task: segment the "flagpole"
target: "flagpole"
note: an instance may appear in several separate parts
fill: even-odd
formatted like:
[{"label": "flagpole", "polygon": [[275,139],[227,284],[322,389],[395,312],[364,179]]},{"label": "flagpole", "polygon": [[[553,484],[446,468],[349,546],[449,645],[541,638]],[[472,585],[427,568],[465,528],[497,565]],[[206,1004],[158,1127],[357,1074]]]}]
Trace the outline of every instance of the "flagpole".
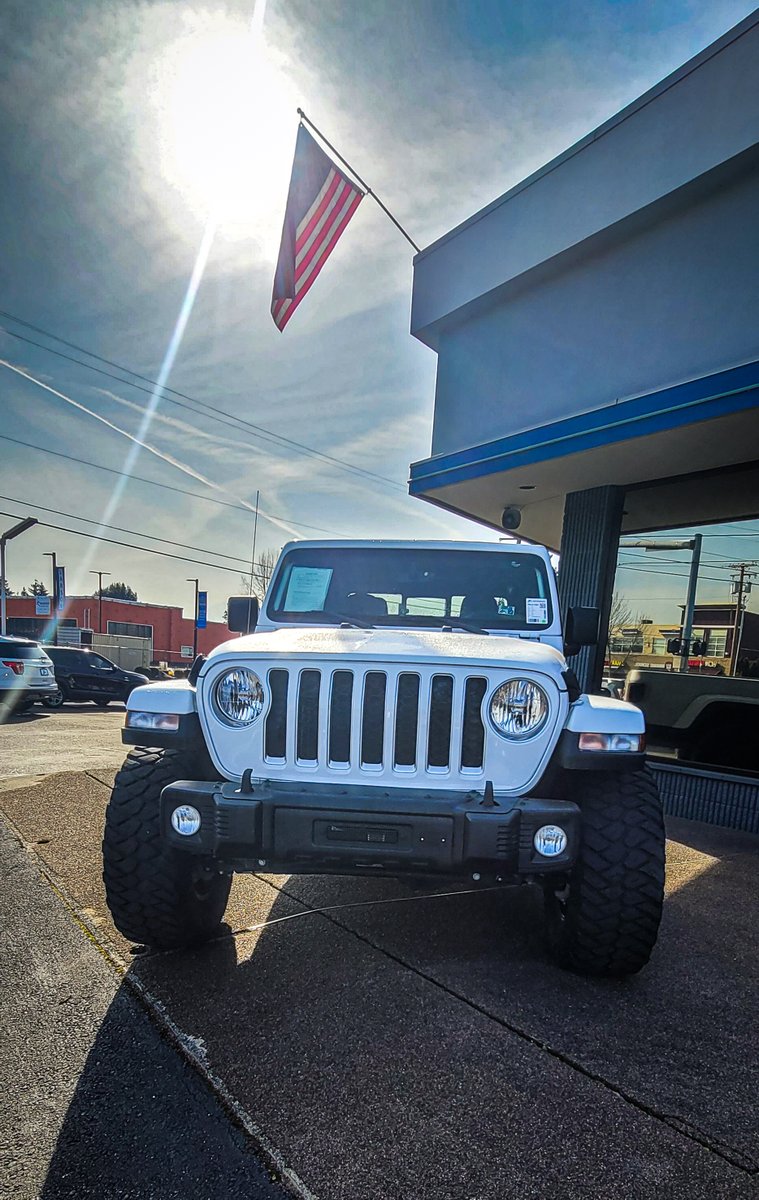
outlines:
[{"label": "flagpole", "polygon": [[312,129],[342,164],[348,169],[368,195],[372,197],[418,254],[420,249],[403,227],[376,194],[347,161],[335,148],[323,134],[306,115],[302,109],[298,107],[297,112],[302,121]]}]

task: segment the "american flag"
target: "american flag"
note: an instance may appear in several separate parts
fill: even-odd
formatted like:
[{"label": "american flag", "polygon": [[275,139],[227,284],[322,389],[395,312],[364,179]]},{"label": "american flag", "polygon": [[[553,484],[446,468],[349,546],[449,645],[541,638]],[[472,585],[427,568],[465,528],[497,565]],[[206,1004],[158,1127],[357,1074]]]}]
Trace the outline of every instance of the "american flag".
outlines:
[{"label": "american flag", "polygon": [[301,123],[298,133],[280,249],[274,281],[271,310],[275,325],[282,330],[314,282],[365,193],[343,174]]}]

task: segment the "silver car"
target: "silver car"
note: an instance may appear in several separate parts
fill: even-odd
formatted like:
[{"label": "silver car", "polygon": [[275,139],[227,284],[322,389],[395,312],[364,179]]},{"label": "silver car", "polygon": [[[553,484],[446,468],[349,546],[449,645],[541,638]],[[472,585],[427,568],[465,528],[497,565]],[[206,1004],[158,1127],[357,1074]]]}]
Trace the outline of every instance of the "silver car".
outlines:
[{"label": "silver car", "polygon": [[0,721],[5,720],[10,713],[27,711],[37,700],[57,693],[53,663],[40,645],[36,642],[21,638],[0,636]]}]

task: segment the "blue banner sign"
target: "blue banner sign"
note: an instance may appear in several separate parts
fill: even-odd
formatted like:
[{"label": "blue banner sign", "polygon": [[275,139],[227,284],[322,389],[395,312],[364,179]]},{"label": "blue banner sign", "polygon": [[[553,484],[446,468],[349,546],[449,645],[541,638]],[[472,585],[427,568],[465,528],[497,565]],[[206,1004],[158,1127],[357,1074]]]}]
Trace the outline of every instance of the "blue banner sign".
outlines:
[{"label": "blue banner sign", "polygon": [[65,568],[61,566],[56,566],[55,574],[57,610],[60,614],[64,609],[66,600],[65,581]]},{"label": "blue banner sign", "polygon": [[207,627],[207,591],[198,591],[198,606],[197,613],[196,626],[199,630]]}]

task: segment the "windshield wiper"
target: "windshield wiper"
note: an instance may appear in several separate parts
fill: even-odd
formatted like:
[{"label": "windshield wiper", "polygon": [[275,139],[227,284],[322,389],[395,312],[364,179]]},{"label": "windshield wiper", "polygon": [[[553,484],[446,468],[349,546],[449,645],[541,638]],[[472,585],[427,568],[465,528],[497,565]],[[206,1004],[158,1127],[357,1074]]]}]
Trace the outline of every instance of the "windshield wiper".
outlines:
[{"label": "windshield wiper", "polygon": [[320,617],[336,623],[345,627],[350,627],[366,629],[375,629],[374,625],[367,621],[355,616],[342,614],[328,610],[312,610],[304,615],[318,619]]},{"label": "windshield wiper", "polygon": [[489,636],[489,631],[473,623],[457,620],[446,620],[446,623],[441,626],[441,631],[447,632],[451,632],[455,629],[460,629],[470,633]]}]

